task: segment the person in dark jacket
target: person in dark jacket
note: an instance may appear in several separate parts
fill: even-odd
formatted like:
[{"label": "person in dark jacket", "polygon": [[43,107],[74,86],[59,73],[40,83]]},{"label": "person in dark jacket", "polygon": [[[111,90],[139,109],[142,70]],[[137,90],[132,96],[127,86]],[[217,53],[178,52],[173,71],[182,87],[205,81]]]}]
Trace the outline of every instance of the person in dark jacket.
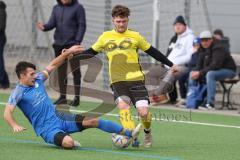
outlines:
[{"label": "person in dark jacket", "polygon": [[218,39],[221,44],[222,42],[222,44],[229,52],[230,54],[230,47],[229,38],[225,36],[222,30],[220,29],[216,29],[215,31],[214,29],[213,36],[217,41]]},{"label": "person in dark jacket", "polygon": [[7,17],[6,10],[6,4],[2,1],[0,1],[0,88],[4,88],[3,89],[9,88],[9,84],[10,84],[8,76],[6,70],[5,72],[4,56],[3,57],[4,51],[4,47],[6,43],[6,36],[5,32],[6,26],[6,21]]},{"label": "person in dark jacket", "polygon": [[[189,62],[186,66],[188,67],[188,71],[181,76],[178,81],[179,85],[179,89],[181,97],[185,99],[186,99],[187,95],[188,81],[190,72],[196,67],[198,58],[200,53],[202,49],[200,42],[200,38],[198,37],[197,37],[193,40],[193,53]],[[185,105],[185,101],[182,101],[182,102],[175,104],[180,107],[180,106]]]},{"label": "person in dark jacket", "polygon": [[225,79],[228,78],[233,78],[236,74],[236,65],[233,59],[226,48],[218,41],[213,39],[213,37],[210,31],[204,31],[200,33],[201,45],[203,49],[203,50],[199,55],[197,66],[190,74],[189,83],[189,85],[193,85],[197,80],[203,77],[207,78],[206,79],[207,87],[207,102],[205,107],[211,110],[214,106],[215,99],[216,85],[216,81],[220,81]]},{"label": "person in dark jacket", "polygon": [[[45,24],[39,22],[37,25],[38,28],[43,31],[49,31],[55,28],[54,38],[54,42],[53,46],[55,53],[56,58],[61,53],[62,49],[66,48],[70,48],[72,46],[77,44],[81,44],[86,30],[86,21],[85,10],[81,4],[79,4],[77,0],[57,0],[58,5],[57,3],[53,8],[51,16],[48,22]],[[72,70],[74,80],[75,92],[75,97],[70,105],[74,106],[78,106],[79,104],[80,87],[81,79],[80,65],[78,59],[74,61],[70,61],[70,63]],[[60,95],[59,99],[54,104],[67,104],[66,96],[66,92],[67,62],[64,66],[63,64],[58,70],[58,78],[60,91]]]}]

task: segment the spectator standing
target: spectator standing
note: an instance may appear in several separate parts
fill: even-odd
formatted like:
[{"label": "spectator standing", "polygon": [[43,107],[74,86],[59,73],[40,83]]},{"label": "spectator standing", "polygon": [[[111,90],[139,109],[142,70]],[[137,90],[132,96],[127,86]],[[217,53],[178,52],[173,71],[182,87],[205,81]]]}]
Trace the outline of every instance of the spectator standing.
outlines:
[{"label": "spectator standing", "polygon": [[[57,0],[57,4],[53,8],[51,16],[48,22],[45,24],[39,22],[37,25],[38,28],[43,31],[49,31],[55,28],[54,38],[54,42],[53,46],[55,53],[55,58],[61,54],[62,49],[66,48],[70,48],[72,46],[77,44],[81,44],[86,30],[86,23],[85,10],[83,6],[79,4],[77,0]],[[66,104],[67,102],[66,95],[67,85],[67,63],[66,63],[59,68],[58,69],[58,79],[60,91],[60,96],[58,100],[56,100],[55,104]],[[70,105],[75,106],[79,105],[80,92],[81,76],[80,65],[78,60],[72,61],[70,63],[74,80],[75,96],[74,100],[72,101]]]},{"label": "spectator standing", "polygon": [[5,69],[4,56],[4,48],[7,40],[5,32],[6,26],[7,15],[6,10],[6,4],[2,1],[0,1],[0,88],[7,89],[5,88],[9,88],[9,84],[10,84],[9,80],[8,75]]}]

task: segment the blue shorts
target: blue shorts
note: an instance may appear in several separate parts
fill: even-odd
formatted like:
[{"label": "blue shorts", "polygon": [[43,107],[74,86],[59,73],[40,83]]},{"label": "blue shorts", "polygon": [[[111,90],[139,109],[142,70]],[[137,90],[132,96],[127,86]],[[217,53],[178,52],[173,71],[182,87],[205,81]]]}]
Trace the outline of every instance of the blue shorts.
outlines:
[{"label": "blue shorts", "polygon": [[76,121],[68,121],[60,119],[57,119],[57,120],[50,124],[44,127],[46,129],[44,129],[45,131],[40,134],[44,141],[51,144],[55,144],[54,139],[56,134],[60,132],[63,133],[69,134],[77,132],[81,132],[84,128],[78,126]]}]

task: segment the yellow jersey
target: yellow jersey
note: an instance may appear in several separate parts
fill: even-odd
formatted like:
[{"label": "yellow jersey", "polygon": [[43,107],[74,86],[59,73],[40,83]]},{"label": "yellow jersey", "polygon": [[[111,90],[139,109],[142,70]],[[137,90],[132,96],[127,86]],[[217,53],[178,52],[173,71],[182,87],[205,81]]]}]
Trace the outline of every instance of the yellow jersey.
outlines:
[{"label": "yellow jersey", "polygon": [[92,47],[92,49],[96,51],[97,52],[101,52],[106,53],[109,63],[109,71],[110,79],[111,83],[113,83],[121,81],[133,81],[144,80],[144,75],[142,71],[140,66],[139,61],[138,49],[145,51],[149,49],[151,45],[146,41],[144,37],[140,35],[140,33],[128,29],[123,33],[119,33],[114,30],[104,32],[98,39]]}]

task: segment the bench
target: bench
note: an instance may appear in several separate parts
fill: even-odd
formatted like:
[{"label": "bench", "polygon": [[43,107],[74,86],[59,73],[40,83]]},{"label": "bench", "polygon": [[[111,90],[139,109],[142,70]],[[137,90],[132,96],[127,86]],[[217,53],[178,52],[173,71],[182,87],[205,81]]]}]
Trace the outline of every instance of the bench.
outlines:
[{"label": "bench", "polygon": [[[236,108],[234,108],[230,100],[231,91],[233,86],[233,85],[237,84],[240,81],[239,76],[238,78],[228,79],[223,80],[225,81],[220,81],[220,83],[223,89],[222,102],[222,107],[219,109],[224,109],[222,108],[226,107],[230,110],[236,110]],[[226,97],[226,102],[225,100]]]},{"label": "bench", "polygon": [[234,85],[238,83],[240,80],[240,54],[231,54],[237,66],[237,76],[231,79],[226,79],[222,81],[220,81],[221,86],[222,86],[223,91],[222,100],[222,105],[220,109],[223,109],[225,107],[230,110],[235,110],[237,109],[233,107],[233,105],[230,100],[231,91]]}]

